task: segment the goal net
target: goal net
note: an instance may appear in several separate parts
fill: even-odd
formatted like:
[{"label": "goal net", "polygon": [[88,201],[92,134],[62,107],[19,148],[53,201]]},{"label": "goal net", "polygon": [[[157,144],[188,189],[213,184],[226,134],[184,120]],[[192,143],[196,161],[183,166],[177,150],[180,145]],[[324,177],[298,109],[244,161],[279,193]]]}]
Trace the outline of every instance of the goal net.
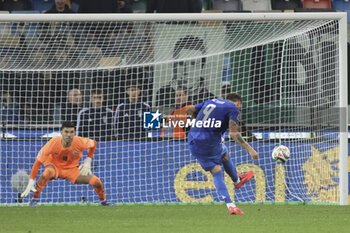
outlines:
[{"label": "goal net", "polygon": [[[253,162],[246,150],[229,139],[228,132],[224,135],[231,159],[241,173],[251,170],[255,172],[254,179],[238,190],[234,190],[232,182],[226,175],[225,181],[234,202],[288,202],[347,203],[347,96],[345,14],[337,13],[323,14],[313,13],[275,14],[254,14],[118,15],[68,15],[63,19],[58,15],[0,15],[0,85],[1,93],[0,180],[1,204],[27,203],[30,198],[22,200],[19,195],[26,185],[31,168],[40,149],[51,137],[58,136],[60,124],[67,119],[77,123],[77,135],[96,139],[98,143],[92,166],[93,173],[101,179],[106,189],[106,198],[114,203],[204,203],[221,201],[213,183],[212,176],[203,170],[188,150],[186,139],[187,130],[175,124],[187,118],[181,110],[182,106],[199,103],[209,99],[222,98],[229,92],[238,92],[242,97],[241,126],[242,134],[259,154],[259,159]],[[40,203],[99,203],[92,187],[87,185],[74,185],[62,179],[50,181],[40,196]],[[274,147],[281,144],[286,145],[291,150],[291,158],[284,164],[278,164],[272,160],[271,153]]]}]

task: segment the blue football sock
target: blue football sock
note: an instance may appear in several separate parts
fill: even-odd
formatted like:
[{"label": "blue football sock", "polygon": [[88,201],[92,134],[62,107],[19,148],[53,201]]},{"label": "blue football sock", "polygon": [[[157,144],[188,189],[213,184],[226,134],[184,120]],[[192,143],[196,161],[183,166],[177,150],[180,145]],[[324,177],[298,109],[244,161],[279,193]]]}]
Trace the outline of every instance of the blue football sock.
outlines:
[{"label": "blue football sock", "polygon": [[236,167],[235,167],[233,163],[230,159],[230,158],[225,162],[223,162],[223,165],[226,172],[231,178],[234,182],[237,182],[239,178]]},{"label": "blue football sock", "polygon": [[230,198],[229,193],[225,184],[222,170],[220,170],[220,171],[214,174],[213,173],[214,184],[220,196],[225,202],[226,203],[230,203],[232,202]]}]

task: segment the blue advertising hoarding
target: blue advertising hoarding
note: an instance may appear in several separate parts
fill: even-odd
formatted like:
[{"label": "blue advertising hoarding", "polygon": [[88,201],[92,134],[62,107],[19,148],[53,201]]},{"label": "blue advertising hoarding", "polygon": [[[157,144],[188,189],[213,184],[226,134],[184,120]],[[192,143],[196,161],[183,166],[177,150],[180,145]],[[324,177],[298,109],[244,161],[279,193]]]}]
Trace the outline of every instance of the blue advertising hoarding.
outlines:
[{"label": "blue advertising hoarding", "polygon": [[[116,203],[130,203],[203,202],[220,201],[209,173],[204,172],[196,161],[189,153],[186,142],[182,141],[166,141],[150,142],[128,141],[114,141],[110,142],[100,142],[93,161],[93,173],[102,179],[106,190],[106,198]],[[239,171],[255,170],[255,178],[240,189],[235,191],[230,188],[230,193],[236,202],[289,201],[309,201],[338,202],[338,191],[337,162],[338,154],[336,144],[328,143],[285,143],[291,150],[291,159],[284,165],[278,165],[271,159],[271,153],[276,143],[255,142],[250,144],[258,151],[260,157],[258,161],[252,161],[248,153],[239,146],[231,142],[227,142],[231,158]],[[14,141],[0,141],[1,151],[0,157],[1,165],[0,189],[1,195],[0,203],[15,203],[18,194],[11,188],[11,177],[19,170],[23,169],[29,173],[37,153],[45,142],[35,141]],[[66,181],[59,179],[48,183],[40,196],[41,202],[50,203],[73,202],[98,202],[97,196],[90,185],[73,185]],[[320,172],[318,179],[314,179],[314,172]],[[227,176],[225,180],[228,185],[232,185]],[[287,189],[283,182],[287,183]]]}]

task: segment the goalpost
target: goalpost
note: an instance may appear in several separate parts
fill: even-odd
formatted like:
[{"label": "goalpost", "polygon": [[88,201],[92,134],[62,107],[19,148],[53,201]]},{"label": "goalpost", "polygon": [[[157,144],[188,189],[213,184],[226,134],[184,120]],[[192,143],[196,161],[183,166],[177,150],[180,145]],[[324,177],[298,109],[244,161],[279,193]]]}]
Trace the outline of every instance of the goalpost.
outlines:
[{"label": "goalpost", "polygon": [[[68,14],[64,15],[46,14],[0,15],[0,88],[1,92],[0,181],[0,204],[28,203],[28,199],[23,200],[17,195],[22,191],[37,153],[50,137],[58,136],[60,123],[65,119],[80,120],[77,134],[94,138],[99,141],[93,161],[93,171],[104,183],[108,200],[115,203],[197,203],[220,202],[210,174],[203,171],[187,148],[186,138],[174,138],[165,120],[177,103],[175,90],[185,86],[189,99],[187,104],[195,104],[211,98],[220,98],[227,92],[236,91],[243,97],[242,115],[242,133],[259,154],[258,161],[252,161],[246,151],[234,143],[225,135],[231,158],[239,171],[255,170],[255,179],[235,191],[229,178],[225,177],[232,199],[238,202],[299,202],[348,204],[348,139],[347,116],[347,26],[345,13],[235,13],[231,14]],[[67,203],[98,202],[94,190],[86,185],[74,185],[62,180],[54,180],[47,185],[40,197],[41,203]],[[103,108],[108,114],[101,116],[89,115],[83,123],[84,111],[79,113],[82,108],[96,106],[90,102],[96,88],[103,91]],[[279,143],[289,147],[292,157],[283,165],[275,163],[271,157],[272,150]],[[136,86],[140,89],[139,101],[146,103],[132,106],[127,97]],[[65,103],[71,98],[81,103],[77,109]],[[161,113],[161,117],[152,122],[149,113]],[[73,88],[81,91],[69,97]],[[102,124],[94,129],[91,124]]]}]

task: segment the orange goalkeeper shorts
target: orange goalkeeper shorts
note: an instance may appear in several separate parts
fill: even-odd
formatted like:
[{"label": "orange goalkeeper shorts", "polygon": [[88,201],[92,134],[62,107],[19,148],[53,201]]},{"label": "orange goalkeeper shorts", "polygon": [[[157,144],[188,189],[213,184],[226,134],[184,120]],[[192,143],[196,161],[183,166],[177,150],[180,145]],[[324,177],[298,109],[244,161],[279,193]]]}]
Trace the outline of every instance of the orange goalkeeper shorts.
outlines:
[{"label": "orange goalkeeper shorts", "polygon": [[49,164],[48,164],[44,167],[48,166],[52,166],[55,168],[56,172],[56,174],[55,179],[59,178],[64,179],[71,182],[71,183],[75,184],[75,182],[80,175],[80,169],[79,171],[78,167],[70,168],[62,168],[58,167],[55,165],[51,163]]}]

